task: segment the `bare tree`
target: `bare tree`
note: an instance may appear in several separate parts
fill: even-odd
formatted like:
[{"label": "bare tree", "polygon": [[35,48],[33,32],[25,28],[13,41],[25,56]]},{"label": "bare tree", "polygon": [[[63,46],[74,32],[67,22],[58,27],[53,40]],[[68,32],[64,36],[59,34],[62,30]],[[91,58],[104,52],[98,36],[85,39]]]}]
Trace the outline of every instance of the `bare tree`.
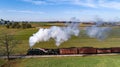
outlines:
[{"label": "bare tree", "polygon": [[15,40],[14,36],[7,33],[2,33],[0,36],[0,49],[4,49],[2,50],[5,55],[6,55],[8,60],[10,60],[10,56],[12,52],[12,51],[16,44],[18,44],[18,42],[19,41]]}]

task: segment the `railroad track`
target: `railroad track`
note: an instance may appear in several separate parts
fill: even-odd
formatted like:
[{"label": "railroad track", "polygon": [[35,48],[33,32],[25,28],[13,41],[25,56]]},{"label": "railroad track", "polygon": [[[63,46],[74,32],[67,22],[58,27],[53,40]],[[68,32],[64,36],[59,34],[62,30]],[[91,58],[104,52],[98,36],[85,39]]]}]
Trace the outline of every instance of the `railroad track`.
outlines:
[{"label": "railroad track", "polygon": [[[16,59],[29,58],[35,58],[44,57],[42,58],[47,57],[73,57],[71,56],[75,57],[73,56],[79,56],[83,57],[88,56],[104,56],[108,55],[106,56],[113,55],[120,55],[120,53],[111,53],[109,54],[82,54],[70,55],[13,55],[9,57],[12,59]],[[8,57],[6,56],[0,56],[1,59],[6,59]]]}]

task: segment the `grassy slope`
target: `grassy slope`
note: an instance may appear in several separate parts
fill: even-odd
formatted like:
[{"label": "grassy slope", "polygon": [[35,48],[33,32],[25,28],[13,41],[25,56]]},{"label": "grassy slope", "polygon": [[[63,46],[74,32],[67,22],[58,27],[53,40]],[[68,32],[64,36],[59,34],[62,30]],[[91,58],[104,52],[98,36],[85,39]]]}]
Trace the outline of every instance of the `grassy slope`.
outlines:
[{"label": "grassy slope", "polygon": [[[85,57],[60,57],[46,58],[37,58],[23,59],[16,60],[16,62],[19,62],[14,65],[17,65],[17,67],[120,67],[120,56],[87,56]],[[11,67],[16,67],[13,65],[11,65]]]}]

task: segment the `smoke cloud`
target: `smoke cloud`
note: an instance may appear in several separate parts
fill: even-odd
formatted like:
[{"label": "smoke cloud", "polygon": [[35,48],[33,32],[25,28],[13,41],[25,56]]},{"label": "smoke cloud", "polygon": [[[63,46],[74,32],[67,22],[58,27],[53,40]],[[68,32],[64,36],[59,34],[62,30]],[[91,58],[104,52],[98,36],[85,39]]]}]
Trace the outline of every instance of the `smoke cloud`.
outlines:
[{"label": "smoke cloud", "polygon": [[97,38],[99,40],[104,40],[108,35],[111,29],[108,27],[103,27],[91,26],[93,27],[88,27],[86,31],[87,35],[92,38]]},{"label": "smoke cloud", "polygon": [[[72,36],[79,36],[80,31],[79,27],[79,23],[77,22],[80,20],[75,20],[75,18],[72,18],[72,22],[71,23],[69,22],[65,24],[67,26],[63,27],[53,26],[49,28],[40,28],[39,31],[34,34],[29,39],[29,43],[30,47],[34,46],[36,43],[44,41],[49,41],[51,38],[55,40],[56,46],[60,46],[60,44],[64,42],[69,40],[71,37]],[[90,26],[92,27],[87,27],[86,29],[86,33],[89,37],[94,38],[96,38],[101,41],[102,40],[104,40],[108,35],[111,29],[110,27],[102,27],[102,24],[105,22],[101,20],[102,19],[97,18],[96,25]]]},{"label": "smoke cloud", "polygon": [[96,38],[101,41],[105,39],[107,36],[108,38],[109,31],[110,33],[111,29],[110,27],[102,27],[102,25],[104,22],[102,19],[98,18],[97,17],[96,25],[90,26],[92,27],[87,27],[86,29],[86,33],[88,36],[92,38]]},{"label": "smoke cloud", "polygon": [[70,39],[72,35],[77,36],[78,36],[80,31],[79,27],[79,23],[77,22],[72,22],[74,23],[69,23],[65,24],[68,26],[64,27],[53,26],[48,29],[40,28],[38,32],[34,34],[32,34],[34,35],[29,38],[29,43],[30,47],[31,47],[35,45],[35,43],[43,41],[49,41],[49,39],[53,38],[55,40],[56,44],[56,46],[60,46],[60,44]]}]

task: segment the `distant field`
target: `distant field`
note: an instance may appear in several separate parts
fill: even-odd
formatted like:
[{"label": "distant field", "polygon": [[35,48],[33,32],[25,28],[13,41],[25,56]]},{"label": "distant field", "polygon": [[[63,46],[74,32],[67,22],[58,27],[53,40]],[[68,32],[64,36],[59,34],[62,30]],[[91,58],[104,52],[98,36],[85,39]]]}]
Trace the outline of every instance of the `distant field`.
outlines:
[{"label": "distant field", "polygon": [[51,26],[65,26],[65,24],[63,23],[54,23],[42,22],[38,23],[40,22],[33,23],[35,22],[31,23],[33,27],[42,27],[47,28]]},{"label": "distant field", "polygon": [[[10,67],[120,67],[120,56],[87,56],[85,57],[59,57],[45,58],[37,58],[23,59],[19,59],[9,62],[11,63]],[[7,67],[7,63],[6,66]]]}]

